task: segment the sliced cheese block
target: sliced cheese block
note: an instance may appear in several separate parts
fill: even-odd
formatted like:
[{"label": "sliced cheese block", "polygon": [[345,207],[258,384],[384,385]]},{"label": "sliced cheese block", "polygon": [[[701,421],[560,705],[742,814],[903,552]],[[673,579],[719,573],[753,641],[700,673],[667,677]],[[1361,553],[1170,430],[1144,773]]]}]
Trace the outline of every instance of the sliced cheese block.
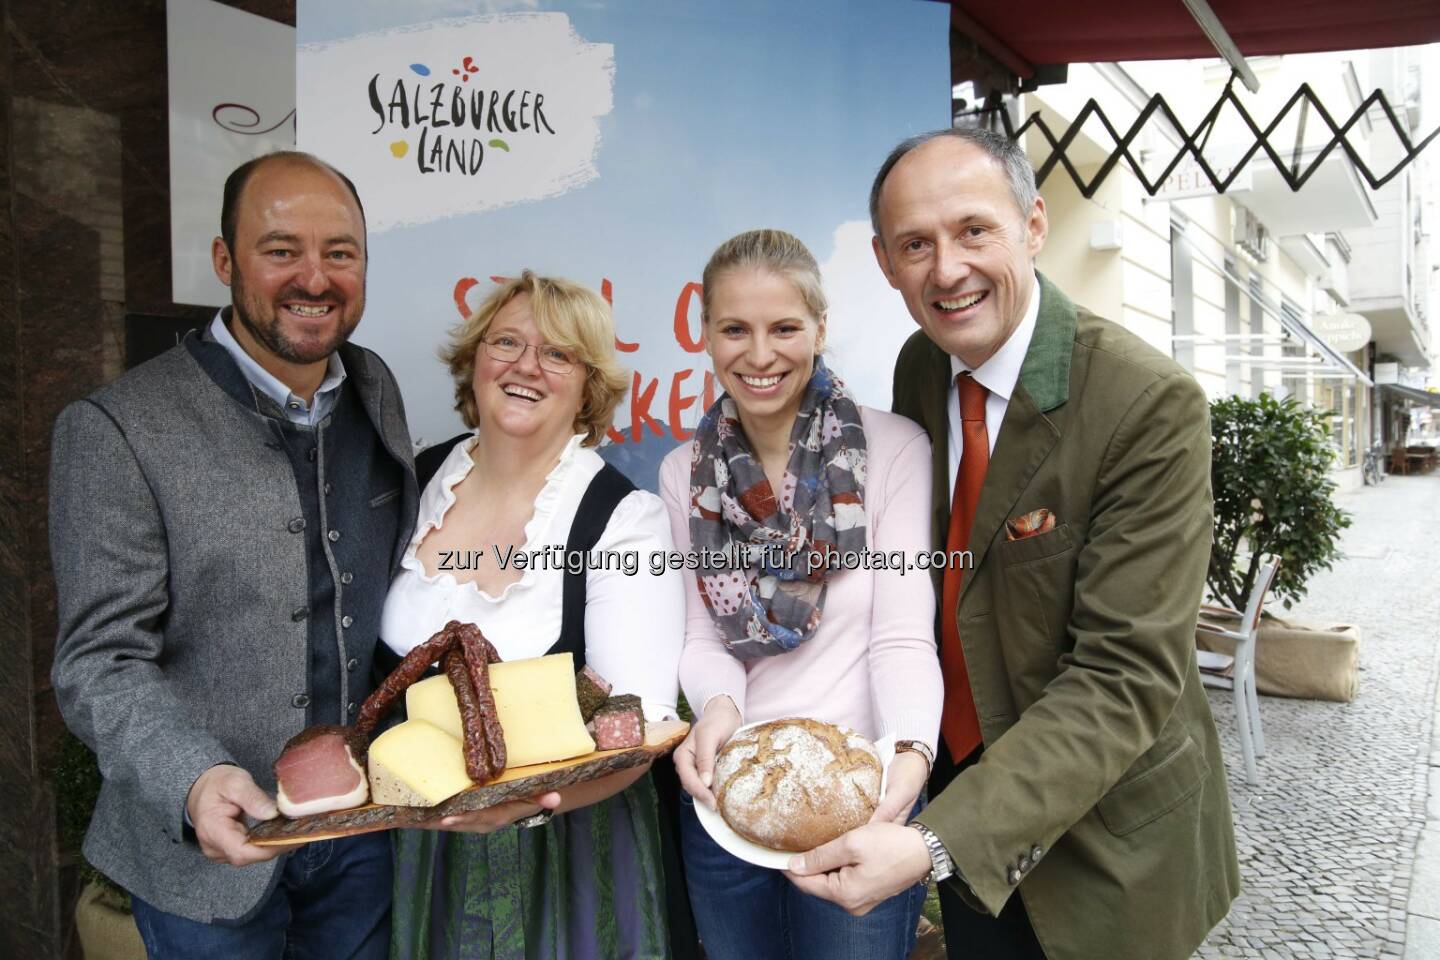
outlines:
[{"label": "sliced cheese block", "polygon": [[568,652],[537,658],[497,663],[490,666],[490,681],[506,744],[508,768],[567,759],[593,752],[596,744],[584,727],[577,698],[573,658]]},{"label": "sliced cheese block", "polygon": [[463,742],[463,732],[462,723],[454,690],[448,676],[442,674],[427,678],[412,685],[406,690],[405,697],[406,716],[408,720],[422,720],[430,723]]},{"label": "sliced cheese block", "polygon": [[434,806],[473,785],[466,773],[461,741],[426,720],[410,719],[384,732],[370,745],[368,762],[371,799],[373,803],[403,806]]},{"label": "sliced cheese block", "polygon": [[[490,665],[490,683],[506,744],[507,768],[567,759],[593,752],[596,746],[585,728],[578,702],[572,655],[566,653]],[[411,685],[406,692],[407,718],[425,721],[463,741],[463,730],[458,704],[448,676],[436,675]]]}]

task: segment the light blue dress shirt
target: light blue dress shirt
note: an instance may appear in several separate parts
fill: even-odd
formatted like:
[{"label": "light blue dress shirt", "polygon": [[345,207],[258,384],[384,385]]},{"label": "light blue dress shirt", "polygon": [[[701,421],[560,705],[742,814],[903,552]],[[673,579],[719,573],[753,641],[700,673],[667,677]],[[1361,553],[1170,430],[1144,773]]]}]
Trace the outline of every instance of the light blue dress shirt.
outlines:
[{"label": "light blue dress shirt", "polygon": [[329,356],[326,376],[316,391],[313,402],[308,404],[271,373],[266,370],[240,346],[228,328],[221,310],[216,316],[210,327],[210,335],[231,354],[250,383],[280,406],[289,421],[301,425],[314,426],[325,418],[333,408],[341,385],[346,377],[346,372],[338,352],[334,350]]}]

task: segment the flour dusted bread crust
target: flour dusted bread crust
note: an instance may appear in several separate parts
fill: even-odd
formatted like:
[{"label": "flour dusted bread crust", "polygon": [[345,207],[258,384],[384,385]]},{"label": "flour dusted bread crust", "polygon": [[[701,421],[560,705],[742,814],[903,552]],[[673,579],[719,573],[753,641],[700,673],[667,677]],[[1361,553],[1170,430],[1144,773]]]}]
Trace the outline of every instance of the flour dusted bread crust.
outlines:
[{"label": "flour dusted bread crust", "polygon": [[715,770],[717,809],[725,821],[740,836],[769,849],[800,852],[815,848],[868,821],[879,802],[882,768],[875,746],[855,732],[813,719],[789,718],[763,723],[737,734],[718,752]]}]

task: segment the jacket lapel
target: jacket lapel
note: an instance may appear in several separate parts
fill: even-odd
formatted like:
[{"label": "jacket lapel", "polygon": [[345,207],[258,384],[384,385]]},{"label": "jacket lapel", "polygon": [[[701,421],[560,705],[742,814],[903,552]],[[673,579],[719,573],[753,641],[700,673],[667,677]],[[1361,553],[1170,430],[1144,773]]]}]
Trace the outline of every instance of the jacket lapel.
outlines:
[{"label": "jacket lapel", "polygon": [[391,571],[398,569],[413,532],[418,506],[419,491],[416,484],[413,457],[409,448],[410,440],[397,398],[387,397],[386,382],[365,352],[347,341],[338,347],[347,378],[353,384],[363,407],[383,447],[403,470],[399,533],[391,555]]},{"label": "jacket lapel", "polygon": [[[1062,405],[1068,398],[1070,365],[1074,347],[1076,312],[1073,303],[1041,274],[1039,278],[1041,302],[1036,324],[1015,391],[1011,396],[981,492],[968,546],[972,554],[972,571],[979,569],[1022,492],[1059,439],[1060,431],[1046,413]],[[965,577],[961,587],[961,599],[974,579],[973,575]]]},{"label": "jacket lapel", "polygon": [[932,543],[943,546],[946,540],[950,508],[949,492],[950,470],[948,455],[948,412],[947,408],[950,368],[948,355],[937,347],[926,354],[926,367],[922,374],[924,386],[921,398],[924,425],[932,440]]}]

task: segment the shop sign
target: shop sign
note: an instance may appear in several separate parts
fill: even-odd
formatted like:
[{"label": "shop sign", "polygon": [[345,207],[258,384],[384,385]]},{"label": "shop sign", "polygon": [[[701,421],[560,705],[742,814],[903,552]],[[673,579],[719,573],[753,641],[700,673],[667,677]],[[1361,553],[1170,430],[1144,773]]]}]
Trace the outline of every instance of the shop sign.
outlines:
[{"label": "shop sign", "polygon": [[1349,353],[1360,349],[1373,338],[1371,326],[1366,317],[1353,313],[1339,313],[1335,314],[1317,314],[1313,319],[1311,328],[1327,345],[1338,352]]},{"label": "shop sign", "polygon": [[[1204,169],[1192,155],[1186,154],[1166,178],[1155,195],[1155,200],[1175,200],[1196,197],[1217,195],[1217,190]],[[1248,163],[1226,188],[1226,195],[1252,190],[1252,173]],[[1210,166],[1221,183],[1234,171],[1233,165]]]}]

